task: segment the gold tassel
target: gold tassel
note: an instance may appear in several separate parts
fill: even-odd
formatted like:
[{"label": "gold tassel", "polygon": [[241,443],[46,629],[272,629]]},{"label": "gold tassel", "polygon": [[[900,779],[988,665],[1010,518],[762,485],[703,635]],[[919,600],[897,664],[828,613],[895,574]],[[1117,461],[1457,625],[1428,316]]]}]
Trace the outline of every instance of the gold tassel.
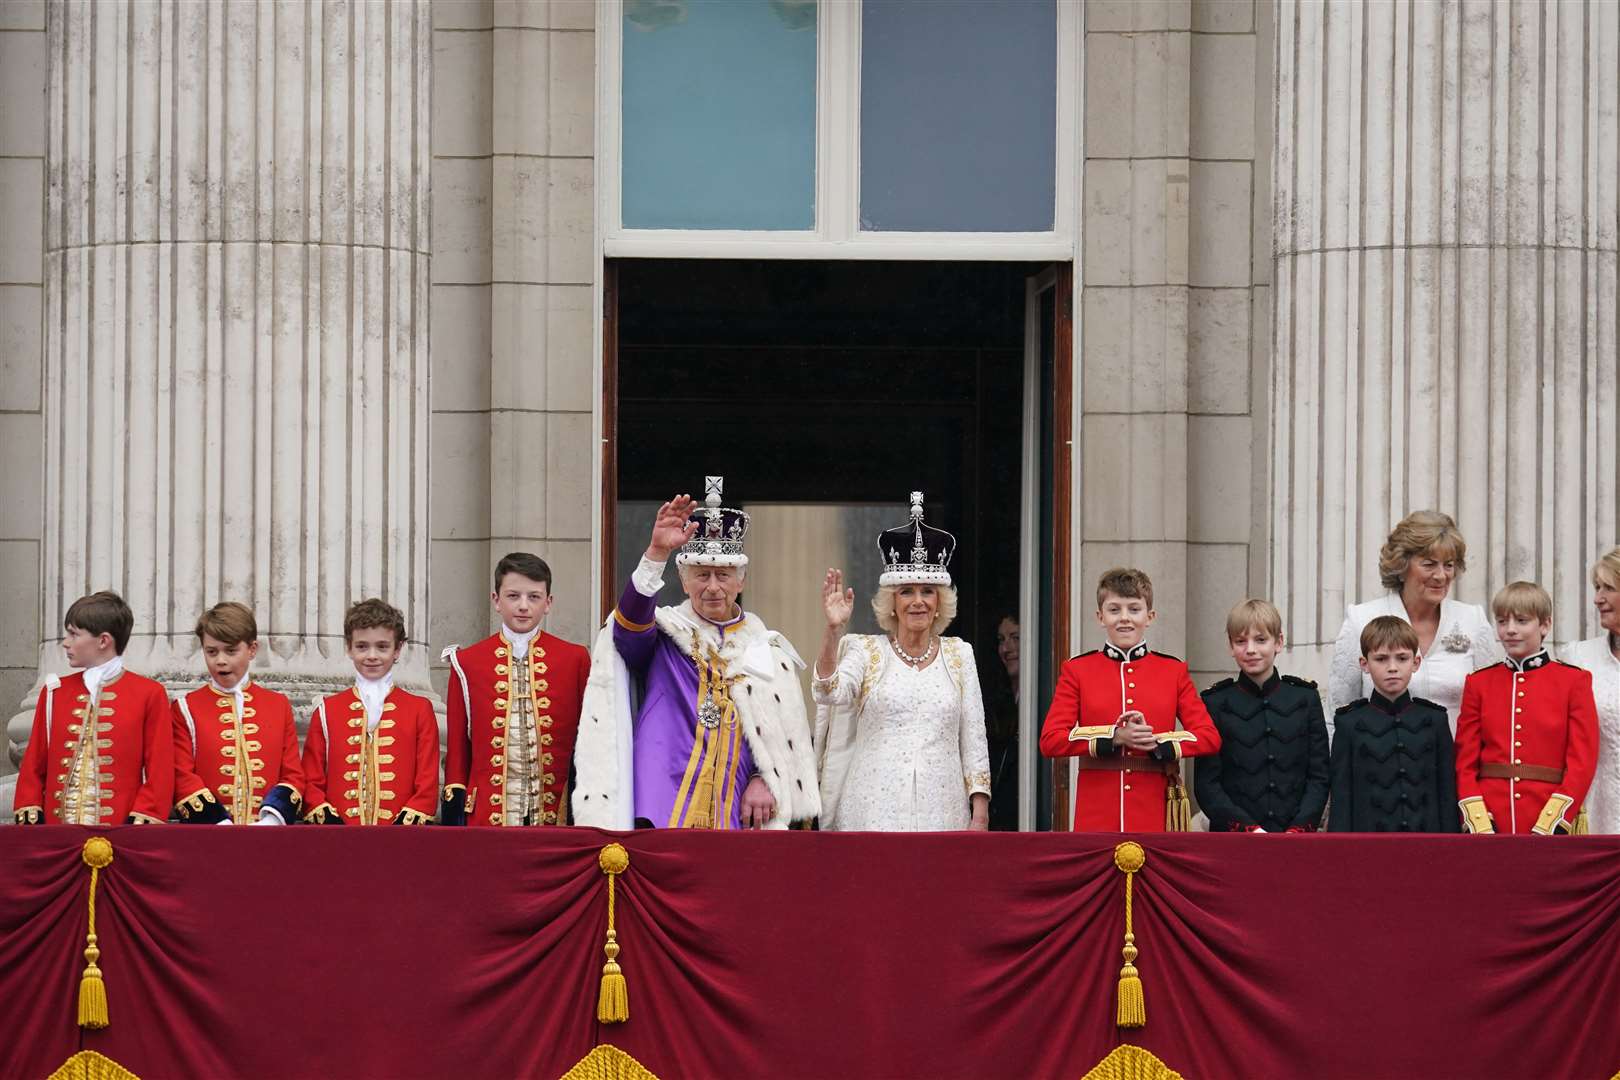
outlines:
[{"label": "gold tassel", "polygon": [[1138,843],[1127,841],[1117,845],[1115,852],[1116,867],[1126,874],[1125,899],[1125,941],[1122,952],[1124,962],[1119,975],[1116,1026],[1122,1028],[1141,1028],[1146,1022],[1143,987],[1134,962],[1139,953],[1134,943],[1132,897],[1132,884],[1134,876],[1145,864],[1145,852]]},{"label": "gold tassel", "polygon": [[1190,830],[1191,816],[1190,802],[1185,784],[1181,778],[1178,764],[1177,771],[1167,774],[1165,823],[1165,830],[1169,832],[1184,832]]},{"label": "gold tassel", "polygon": [[617,960],[620,950],[616,940],[615,919],[615,878],[626,870],[629,864],[627,849],[617,843],[611,843],[603,847],[599,855],[599,866],[607,877],[608,891],[608,923],[604,948],[606,959],[602,974],[596,1018],[602,1023],[622,1023],[628,1019],[628,1002],[627,983]]},{"label": "gold tassel", "polygon": [[1571,835],[1589,835],[1589,823],[1585,806],[1583,806],[1577,815],[1571,830]]},{"label": "gold tassel", "polygon": [[80,984],[78,1004],[78,1026],[93,1029],[103,1029],[109,1026],[108,1003],[102,973],[97,963],[100,953],[95,926],[95,908],[96,890],[100,871],[113,861],[113,848],[106,836],[95,836],[85,842],[82,852],[82,859],[91,869],[88,903],[87,945],[84,951],[86,965]]}]

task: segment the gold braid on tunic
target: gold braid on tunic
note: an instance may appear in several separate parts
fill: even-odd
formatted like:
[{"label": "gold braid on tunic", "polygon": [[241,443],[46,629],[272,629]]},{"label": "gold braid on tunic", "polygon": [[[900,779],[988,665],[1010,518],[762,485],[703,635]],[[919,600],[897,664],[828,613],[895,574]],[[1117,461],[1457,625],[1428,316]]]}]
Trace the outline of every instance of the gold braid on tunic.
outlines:
[{"label": "gold braid on tunic", "polygon": [[742,677],[729,675],[726,661],[713,648],[704,647],[694,634],[693,651],[699,682],[696,704],[697,720],[691,755],[674,803],[669,827],[712,829],[730,827],[732,807],[736,797],[735,766],[741,737],[736,705],[731,696],[732,686]]}]

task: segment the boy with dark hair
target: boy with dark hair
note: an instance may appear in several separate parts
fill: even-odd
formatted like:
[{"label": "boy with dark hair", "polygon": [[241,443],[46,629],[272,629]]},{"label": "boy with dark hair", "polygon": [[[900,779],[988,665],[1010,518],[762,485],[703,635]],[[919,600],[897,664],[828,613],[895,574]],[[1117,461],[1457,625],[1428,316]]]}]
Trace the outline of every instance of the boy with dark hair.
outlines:
[{"label": "boy with dark hair", "polygon": [[98,825],[163,823],[169,815],[173,780],[173,742],[167,694],[160,683],[125,670],[122,657],[133,628],[133,612],[117,593],[104,590],[76,600],[65,613],[63,649],[75,671],[64,677],[48,676],[39,697],[31,736],[16,785],[14,817],[17,823]]},{"label": "boy with dark hair", "polygon": [[1509,832],[1549,835],[1584,831],[1579,816],[1596,768],[1599,735],[1591,672],[1551,659],[1543,644],[1552,627],[1552,600],[1543,588],[1521,580],[1499,590],[1492,604],[1498,638],[1507,656],[1502,662],[1477,670],[1465,680],[1456,736],[1456,782],[1465,829],[1473,833]]},{"label": "boy with dark hair", "polygon": [[516,552],[504,556],[495,567],[491,602],[502,623],[499,632],[469,647],[450,646],[441,654],[452,665],[447,705],[448,740],[441,820],[446,825],[567,825],[568,777],[590,661],[587,649],[546,633],[543,624],[554,600],[550,567],[534,553]]},{"label": "boy with dark hair", "polygon": [[1151,580],[1140,569],[1114,568],[1101,575],[1097,591],[1097,620],[1106,633],[1103,648],[1074,657],[1063,665],[1041,735],[1040,749],[1048,757],[1078,757],[1079,767],[1073,823],[1074,830],[1141,832],[1187,829],[1189,808],[1179,766],[1183,757],[1218,753],[1221,739],[1180,658],[1150,651],[1144,634],[1155,618]]},{"label": "boy with dark hair", "polygon": [[303,820],[318,824],[429,824],[432,820],[437,795],[439,748],[437,723],[429,700],[393,686],[393,670],[405,642],[406,630],[402,612],[378,598],[352,604],[345,615],[344,632],[347,651],[357,673],[354,687],[323,699],[312,717],[303,755],[306,811]]},{"label": "boy with dark hair", "polygon": [[258,650],[256,621],[251,610],[241,603],[227,602],[214,605],[199,618],[195,628],[209,677],[204,685],[176,699],[173,705],[175,811],[182,823],[290,825],[298,820],[303,794],[303,777],[292,705],[284,695],[250,682],[249,668]]},{"label": "boy with dark hair", "polygon": [[1200,758],[1195,765],[1195,790],[1211,831],[1262,832],[1304,832],[1317,830],[1327,800],[1329,743],[1320,697],[1313,682],[1276,671],[1276,659],[1284,644],[1281,614],[1268,600],[1248,598],[1232,608],[1226,622],[1227,640],[1240,674],[1214,684],[1202,696],[1222,739],[1220,753]]},{"label": "boy with dark hair", "polygon": [[1380,616],[1368,622],[1360,634],[1361,668],[1373,681],[1373,695],[1338,708],[1330,758],[1329,832],[1457,832],[1456,782],[1449,719],[1444,707],[1409,695],[1407,687],[1421,662],[1416,632],[1408,622],[1396,616]]}]

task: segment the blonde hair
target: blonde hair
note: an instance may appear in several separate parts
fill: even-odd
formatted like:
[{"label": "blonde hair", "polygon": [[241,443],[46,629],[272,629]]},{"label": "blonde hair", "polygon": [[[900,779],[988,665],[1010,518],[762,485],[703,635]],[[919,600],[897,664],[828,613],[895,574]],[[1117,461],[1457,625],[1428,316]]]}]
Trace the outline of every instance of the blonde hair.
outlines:
[{"label": "blonde hair", "polygon": [[1552,615],[1552,601],[1546,590],[1536,583],[1525,581],[1515,581],[1505,586],[1496,593],[1492,601],[1492,612],[1495,617],[1501,618],[1513,615],[1530,617],[1539,622],[1550,622]]},{"label": "blonde hair", "polygon": [[1458,575],[1466,570],[1466,544],[1452,517],[1439,511],[1421,510],[1410,513],[1394,527],[1380,551],[1379,568],[1381,583],[1390,591],[1400,591],[1412,558],[1425,554],[1440,556],[1449,554],[1455,563]]},{"label": "blonde hair", "polygon": [[1263,599],[1249,598],[1235,605],[1227,615],[1226,631],[1229,642],[1244,633],[1259,628],[1274,638],[1282,635],[1282,620],[1280,612],[1271,602]]},{"label": "blonde hair", "polygon": [[[897,633],[899,622],[895,609],[895,598],[901,586],[888,585],[879,587],[872,600],[872,607],[879,626],[885,633],[892,634]],[[944,630],[956,617],[958,610],[958,595],[955,586],[936,586],[939,601],[931,632],[937,634]]]},{"label": "blonde hair", "polygon": [[1380,648],[1406,649],[1416,654],[1419,650],[1419,641],[1415,629],[1407,621],[1396,616],[1378,616],[1369,621],[1363,629],[1360,638],[1361,655],[1365,658]]},{"label": "blonde hair", "polygon": [[1616,547],[1599,557],[1592,570],[1593,585],[1607,584],[1612,588],[1620,588],[1620,547]]}]

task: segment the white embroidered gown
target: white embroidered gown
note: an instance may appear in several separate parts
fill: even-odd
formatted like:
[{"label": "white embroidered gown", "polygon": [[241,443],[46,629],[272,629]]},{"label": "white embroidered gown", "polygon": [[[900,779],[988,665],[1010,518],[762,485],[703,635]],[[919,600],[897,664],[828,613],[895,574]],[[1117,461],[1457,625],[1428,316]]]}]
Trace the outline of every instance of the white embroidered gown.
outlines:
[{"label": "white embroidered gown", "polygon": [[1613,653],[1607,634],[1570,644],[1562,652],[1564,662],[1592,671],[1594,696],[1597,709],[1599,732],[1598,758],[1593,781],[1584,803],[1589,831],[1594,834],[1620,834],[1620,661]]},{"label": "white embroidered gown", "polygon": [[[831,758],[832,777],[824,767],[822,791],[836,790],[833,814],[823,810],[822,828],[837,831],[931,831],[967,829],[971,818],[970,796],[975,792],[990,793],[989,761],[982,700],[971,646],[957,639],[942,639],[940,656],[920,671],[898,660],[887,639],[851,635],[843,644],[839,666],[831,680],[813,679],[812,694],[818,706],[818,729],[829,710],[841,709],[852,718],[853,730],[829,736],[846,751]],[[867,683],[874,654],[879,668]]]}]

